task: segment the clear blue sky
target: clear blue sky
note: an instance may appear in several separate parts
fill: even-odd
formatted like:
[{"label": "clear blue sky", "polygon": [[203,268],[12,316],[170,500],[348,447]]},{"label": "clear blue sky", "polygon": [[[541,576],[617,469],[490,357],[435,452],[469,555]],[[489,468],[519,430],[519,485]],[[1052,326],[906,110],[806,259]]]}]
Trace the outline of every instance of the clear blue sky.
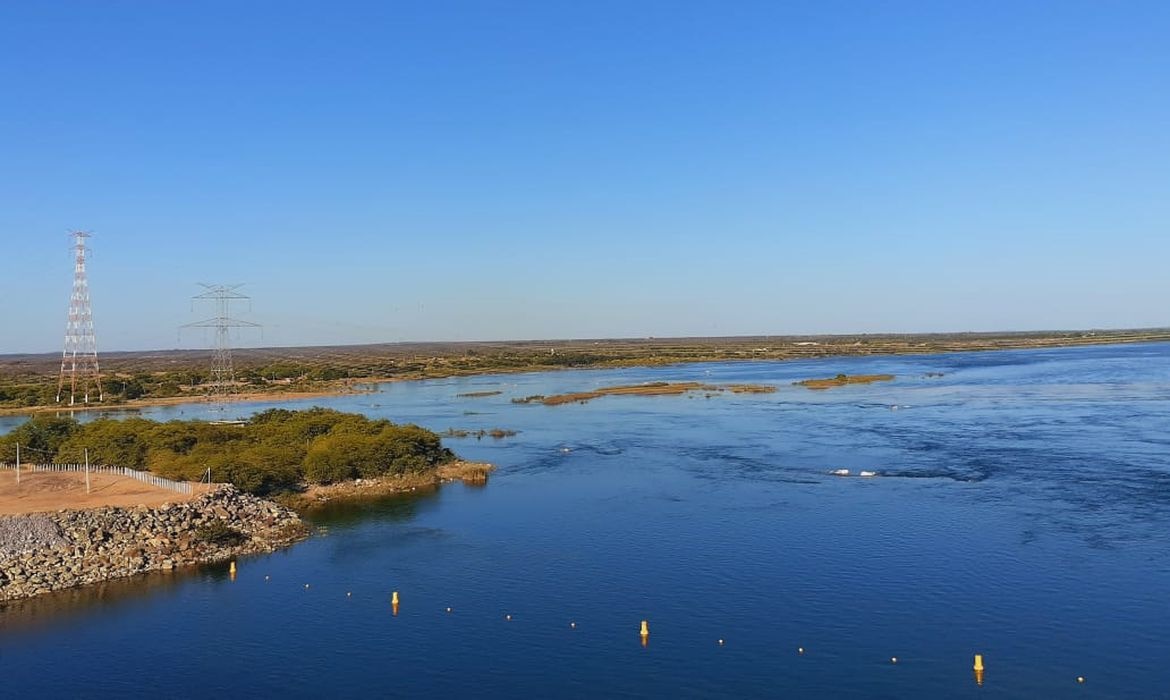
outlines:
[{"label": "clear blue sky", "polygon": [[419,340],[1170,326],[1170,2],[831,2],[606,2],[299,2],[6,2],[0,12],[0,353],[60,349],[71,278],[68,229],[93,231],[90,273],[99,345],[104,350],[201,346],[201,334],[178,336],[177,325],[199,318],[188,300],[199,282],[245,282],[254,302],[248,318],[265,324],[264,345]]}]

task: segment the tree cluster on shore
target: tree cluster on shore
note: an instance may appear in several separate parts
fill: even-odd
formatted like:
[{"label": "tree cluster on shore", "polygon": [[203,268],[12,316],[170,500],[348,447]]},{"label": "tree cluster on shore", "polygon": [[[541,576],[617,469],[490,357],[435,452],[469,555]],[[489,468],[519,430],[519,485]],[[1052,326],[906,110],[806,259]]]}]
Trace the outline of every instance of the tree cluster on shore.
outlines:
[{"label": "tree cluster on shore", "polygon": [[210,468],[213,481],[232,483],[244,490],[262,495],[285,490],[304,482],[326,484],[352,479],[426,472],[454,459],[455,455],[441,444],[440,436],[416,425],[401,425],[328,409],[317,408],[301,411],[269,409],[240,424],[220,424],[201,421],[178,421],[160,422],[139,418],[97,420],[82,424],[74,419],[38,415],[0,439],[0,461],[13,462],[18,442],[25,462],[80,463],[87,449],[90,462],[146,470],[171,479],[199,481]]}]

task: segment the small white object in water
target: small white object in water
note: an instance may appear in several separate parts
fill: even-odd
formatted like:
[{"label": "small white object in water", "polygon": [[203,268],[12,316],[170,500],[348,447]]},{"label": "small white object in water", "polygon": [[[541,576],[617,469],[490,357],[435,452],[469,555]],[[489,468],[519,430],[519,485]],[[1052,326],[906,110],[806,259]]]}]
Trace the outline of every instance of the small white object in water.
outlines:
[{"label": "small white object in water", "polygon": [[830,474],[838,476],[849,476],[850,474],[849,469],[837,469],[830,472]]},{"label": "small white object in water", "polygon": [[567,453],[571,452],[571,449],[568,447],[562,447],[560,451],[563,453]]},{"label": "small white object in water", "polygon": [[878,474],[874,471],[867,471],[863,470],[858,474],[862,477],[873,477]]}]

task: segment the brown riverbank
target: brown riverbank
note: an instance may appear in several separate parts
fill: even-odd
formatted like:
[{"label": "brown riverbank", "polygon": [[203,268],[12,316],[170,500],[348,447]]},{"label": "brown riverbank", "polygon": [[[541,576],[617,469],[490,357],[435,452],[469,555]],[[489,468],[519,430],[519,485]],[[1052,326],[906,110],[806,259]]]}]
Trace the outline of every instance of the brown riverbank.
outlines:
[{"label": "brown riverbank", "polygon": [[495,465],[458,460],[440,466],[434,472],[404,474],[366,479],[358,479],[327,485],[307,485],[302,492],[284,494],[276,498],[279,502],[299,512],[306,512],[332,503],[374,500],[397,494],[415,492],[439,487],[442,483],[456,481],[478,485],[486,483],[491,472],[495,470]]},{"label": "brown riverbank", "polygon": [[[60,413],[67,414],[75,411],[134,410],[158,406],[212,404],[211,399],[205,395],[189,393],[177,396],[159,397],[117,402],[99,402],[70,406],[62,406],[58,404],[29,407],[14,407],[0,408],[0,415],[30,415],[42,413]],[[392,379],[373,379],[363,381],[361,389],[349,382],[337,383],[311,390],[296,391],[278,390],[267,391],[259,390],[245,391],[231,395],[231,403],[255,403],[277,401],[289,401],[356,394],[369,393],[372,389],[370,385],[382,382],[395,381]]]}]

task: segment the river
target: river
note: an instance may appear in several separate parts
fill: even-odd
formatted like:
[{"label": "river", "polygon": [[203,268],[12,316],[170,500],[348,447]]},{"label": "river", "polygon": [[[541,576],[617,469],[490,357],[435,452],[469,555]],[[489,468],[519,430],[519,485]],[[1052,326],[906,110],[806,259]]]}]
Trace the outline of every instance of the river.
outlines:
[{"label": "river", "polygon": [[[245,696],[582,697],[1170,698],[1170,343],[1064,349],[573,371],[384,384],[374,393],[279,404],[288,407],[323,405],[433,428],[517,429],[515,437],[447,440],[463,457],[494,462],[500,468],[485,487],[450,485],[433,494],[320,513],[317,536],[284,552],[242,560],[234,581],[221,566],[48,596],[0,608],[0,667],[5,697]],[[560,407],[512,404],[511,398],[639,382],[774,383],[777,393],[604,398]],[[839,374],[895,374],[895,382],[810,391],[791,382]],[[207,409],[193,404],[143,411],[155,418],[198,417]],[[877,471],[875,478],[830,476],[838,468]],[[976,652],[987,665],[980,688],[971,669]],[[398,615],[391,614],[390,591],[402,596]],[[639,639],[640,620],[650,623],[647,645]],[[456,394],[486,391],[500,395],[467,399]]]}]

